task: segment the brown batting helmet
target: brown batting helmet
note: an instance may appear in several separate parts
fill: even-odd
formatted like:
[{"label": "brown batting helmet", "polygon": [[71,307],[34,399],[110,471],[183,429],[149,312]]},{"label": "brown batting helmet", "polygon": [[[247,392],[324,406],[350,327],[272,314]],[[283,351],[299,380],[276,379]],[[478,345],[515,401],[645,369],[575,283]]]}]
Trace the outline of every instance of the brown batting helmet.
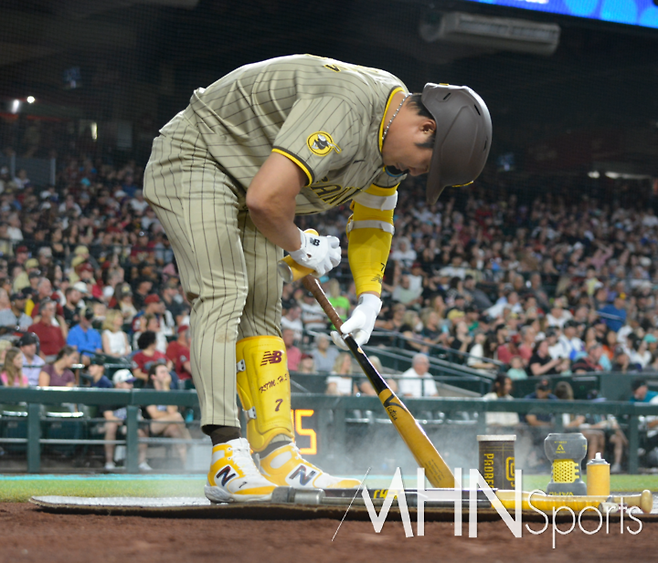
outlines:
[{"label": "brown batting helmet", "polygon": [[471,89],[465,86],[426,83],[421,96],[422,103],[435,119],[437,126],[436,135],[427,183],[426,194],[428,203],[434,204],[445,187],[463,185],[473,182],[482,171],[490,150],[492,135],[492,124],[489,111],[483,100]]}]

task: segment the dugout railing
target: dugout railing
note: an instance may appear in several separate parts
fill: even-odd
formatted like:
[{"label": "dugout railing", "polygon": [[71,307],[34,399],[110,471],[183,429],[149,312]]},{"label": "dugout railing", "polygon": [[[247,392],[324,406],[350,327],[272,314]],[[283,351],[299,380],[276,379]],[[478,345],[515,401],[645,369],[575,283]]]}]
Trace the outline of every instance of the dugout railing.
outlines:
[{"label": "dugout railing", "polygon": [[[405,403],[441,449],[442,435],[451,428],[460,425],[468,425],[471,435],[487,433],[485,412],[515,412],[521,415],[530,413],[612,415],[623,422],[629,442],[628,455],[628,473],[638,473],[638,449],[640,445],[640,416],[658,416],[658,405],[633,403],[618,401],[597,402],[585,401],[543,401],[533,400],[485,401],[479,398],[425,398],[421,399],[405,399]],[[198,407],[196,391],[108,390],[77,388],[0,388],[0,404],[22,404],[26,414],[27,436],[21,441],[26,445],[27,469],[28,473],[39,473],[41,469],[41,453],[45,440],[42,436],[42,405],[75,404],[97,406],[125,406],[127,411],[125,444],[126,448],[125,471],[129,473],[138,473],[139,415],[141,407],[152,404],[165,404],[194,408]],[[385,414],[377,397],[367,396],[336,397],[319,394],[292,394],[292,409],[314,413],[317,439],[321,442],[324,457],[343,460],[347,441],[361,428],[364,432],[364,439],[368,440],[368,432],[377,425],[385,427],[387,423]],[[376,413],[371,419],[355,424],[353,416],[354,411]],[[553,431],[562,431],[562,417],[556,416]],[[442,418],[428,418],[425,413],[444,413]],[[464,419],[460,413],[470,413],[468,419]],[[103,444],[102,439],[94,443]]]}]

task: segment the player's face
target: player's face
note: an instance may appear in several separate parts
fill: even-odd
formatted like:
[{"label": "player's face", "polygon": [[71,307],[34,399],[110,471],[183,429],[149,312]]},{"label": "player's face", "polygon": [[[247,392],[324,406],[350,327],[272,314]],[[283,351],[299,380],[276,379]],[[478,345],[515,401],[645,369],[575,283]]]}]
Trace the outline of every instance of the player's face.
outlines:
[{"label": "player's face", "polygon": [[426,174],[429,170],[433,149],[419,146],[432,140],[436,126],[434,121],[417,114],[411,109],[400,122],[395,130],[390,132],[385,141],[383,152],[383,159],[385,165],[394,167],[402,171],[406,171],[411,176]]}]

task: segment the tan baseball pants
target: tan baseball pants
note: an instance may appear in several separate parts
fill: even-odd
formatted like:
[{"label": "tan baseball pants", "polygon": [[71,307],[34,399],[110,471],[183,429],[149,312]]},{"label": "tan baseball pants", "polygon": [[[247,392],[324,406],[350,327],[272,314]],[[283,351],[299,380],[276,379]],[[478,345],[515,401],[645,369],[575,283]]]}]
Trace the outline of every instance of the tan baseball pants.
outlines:
[{"label": "tan baseball pants", "polygon": [[282,282],[277,273],[277,263],[284,253],[257,231],[247,212],[244,189],[235,185],[211,156],[194,123],[194,115],[189,109],[182,112],[167,125],[153,143],[152,154],[145,170],[143,194],[154,210],[171,242],[181,277],[182,286],[191,304],[191,362],[193,379],[199,395],[203,425],[240,426],[236,402],[236,341],[245,337],[263,335],[281,336],[280,326]]}]

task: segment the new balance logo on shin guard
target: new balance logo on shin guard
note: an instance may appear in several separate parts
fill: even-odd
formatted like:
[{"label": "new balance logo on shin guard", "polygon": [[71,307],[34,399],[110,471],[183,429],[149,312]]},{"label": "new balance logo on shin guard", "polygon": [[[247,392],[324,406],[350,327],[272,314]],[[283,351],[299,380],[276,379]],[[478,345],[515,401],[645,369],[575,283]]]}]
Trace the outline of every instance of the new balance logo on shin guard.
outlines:
[{"label": "new balance logo on shin guard", "polygon": [[266,351],[263,355],[262,362],[261,360],[260,366],[264,366],[268,364],[276,364],[282,362],[282,351],[276,350],[274,351]]}]

